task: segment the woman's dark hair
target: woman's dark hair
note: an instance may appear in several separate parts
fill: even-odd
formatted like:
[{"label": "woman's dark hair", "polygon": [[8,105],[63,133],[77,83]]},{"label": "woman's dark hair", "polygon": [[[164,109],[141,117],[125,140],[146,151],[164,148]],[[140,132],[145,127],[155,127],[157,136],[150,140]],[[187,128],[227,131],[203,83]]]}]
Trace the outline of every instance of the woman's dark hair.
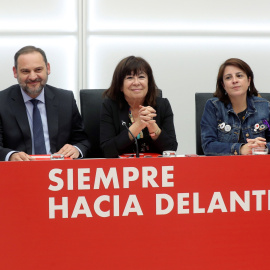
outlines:
[{"label": "woman's dark hair", "polygon": [[115,69],[110,87],[104,92],[103,96],[111,98],[119,103],[120,107],[124,104],[125,100],[122,90],[124,80],[127,75],[137,75],[141,72],[147,73],[148,79],[148,91],[143,105],[152,106],[156,106],[157,89],[151,68],[147,61],[140,57],[130,56],[121,60],[118,64]]},{"label": "woman's dark hair", "polygon": [[226,106],[230,101],[229,97],[226,93],[224,86],[223,78],[225,69],[228,66],[234,66],[242,70],[247,76],[247,78],[250,78],[250,90],[246,92],[248,96],[258,96],[258,92],[254,84],[254,76],[252,71],[249,65],[240,59],[235,58],[231,58],[227,60],[220,66],[217,78],[216,89],[215,93],[214,94],[215,97],[219,98],[219,100],[223,102],[224,102]]}]

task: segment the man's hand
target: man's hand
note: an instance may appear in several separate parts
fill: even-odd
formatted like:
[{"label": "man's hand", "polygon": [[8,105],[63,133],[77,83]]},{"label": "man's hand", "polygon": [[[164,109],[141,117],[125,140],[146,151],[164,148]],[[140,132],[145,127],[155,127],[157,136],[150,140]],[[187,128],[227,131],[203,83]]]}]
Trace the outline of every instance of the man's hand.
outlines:
[{"label": "man's hand", "polygon": [[65,156],[63,157],[70,157],[71,159],[75,159],[79,157],[80,155],[80,153],[77,148],[69,144],[65,144],[57,153],[57,154],[61,154]]},{"label": "man's hand", "polygon": [[29,155],[24,152],[16,152],[14,153],[10,156],[9,161],[28,161],[35,160],[35,158],[34,157],[30,157]]}]

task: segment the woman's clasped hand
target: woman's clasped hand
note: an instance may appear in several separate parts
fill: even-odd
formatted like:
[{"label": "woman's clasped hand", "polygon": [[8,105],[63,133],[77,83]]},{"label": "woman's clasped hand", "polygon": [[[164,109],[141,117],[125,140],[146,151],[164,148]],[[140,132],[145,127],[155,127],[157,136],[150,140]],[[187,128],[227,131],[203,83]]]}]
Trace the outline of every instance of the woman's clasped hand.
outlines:
[{"label": "woman's clasped hand", "polygon": [[261,137],[258,137],[254,139],[247,139],[247,143],[242,146],[240,150],[241,155],[245,155],[252,154],[252,148],[261,147],[266,147],[266,139]]}]

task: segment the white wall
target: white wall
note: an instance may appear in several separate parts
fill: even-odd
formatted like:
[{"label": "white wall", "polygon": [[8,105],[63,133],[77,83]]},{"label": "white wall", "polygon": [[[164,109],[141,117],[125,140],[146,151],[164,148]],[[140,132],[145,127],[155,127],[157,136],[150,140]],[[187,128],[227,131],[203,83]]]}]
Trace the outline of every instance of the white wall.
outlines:
[{"label": "white wall", "polygon": [[52,72],[49,79],[49,83],[55,86],[73,90],[78,98],[78,89],[83,88],[108,88],[115,66],[123,58],[129,55],[142,56],[151,64],[158,87],[163,90],[163,95],[170,100],[175,116],[175,125],[179,147],[178,154],[195,153],[195,109],[194,96],[195,92],[214,92],[217,71],[221,63],[231,57],[238,57],[249,63],[255,74],[255,86],[262,92],[269,92],[267,79],[270,69],[268,65],[270,57],[270,2],[266,0],[251,1],[237,0],[220,1],[212,0],[201,1],[197,0],[170,0],[164,1],[138,0],[134,2],[119,0],[53,0],[41,2],[30,0],[13,0],[5,1],[1,0],[0,17],[0,72],[1,76],[0,89],[3,89],[16,82],[12,74],[13,57],[16,51],[23,46],[31,44],[43,48],[47,54],[48,60],[51,64]]}]

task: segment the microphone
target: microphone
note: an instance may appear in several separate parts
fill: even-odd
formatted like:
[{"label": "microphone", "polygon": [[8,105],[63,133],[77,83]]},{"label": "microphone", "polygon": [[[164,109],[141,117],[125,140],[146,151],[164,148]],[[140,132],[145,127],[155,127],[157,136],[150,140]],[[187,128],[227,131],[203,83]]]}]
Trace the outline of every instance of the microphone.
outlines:
[{"label": "microphone", "polygon": [[133,138],[135,142],[136,148],[136,158],[139,158],[139,151],[137,139],[129,129],[126,124],[127,123],[122,120],[122,125],[126,128]]}]

